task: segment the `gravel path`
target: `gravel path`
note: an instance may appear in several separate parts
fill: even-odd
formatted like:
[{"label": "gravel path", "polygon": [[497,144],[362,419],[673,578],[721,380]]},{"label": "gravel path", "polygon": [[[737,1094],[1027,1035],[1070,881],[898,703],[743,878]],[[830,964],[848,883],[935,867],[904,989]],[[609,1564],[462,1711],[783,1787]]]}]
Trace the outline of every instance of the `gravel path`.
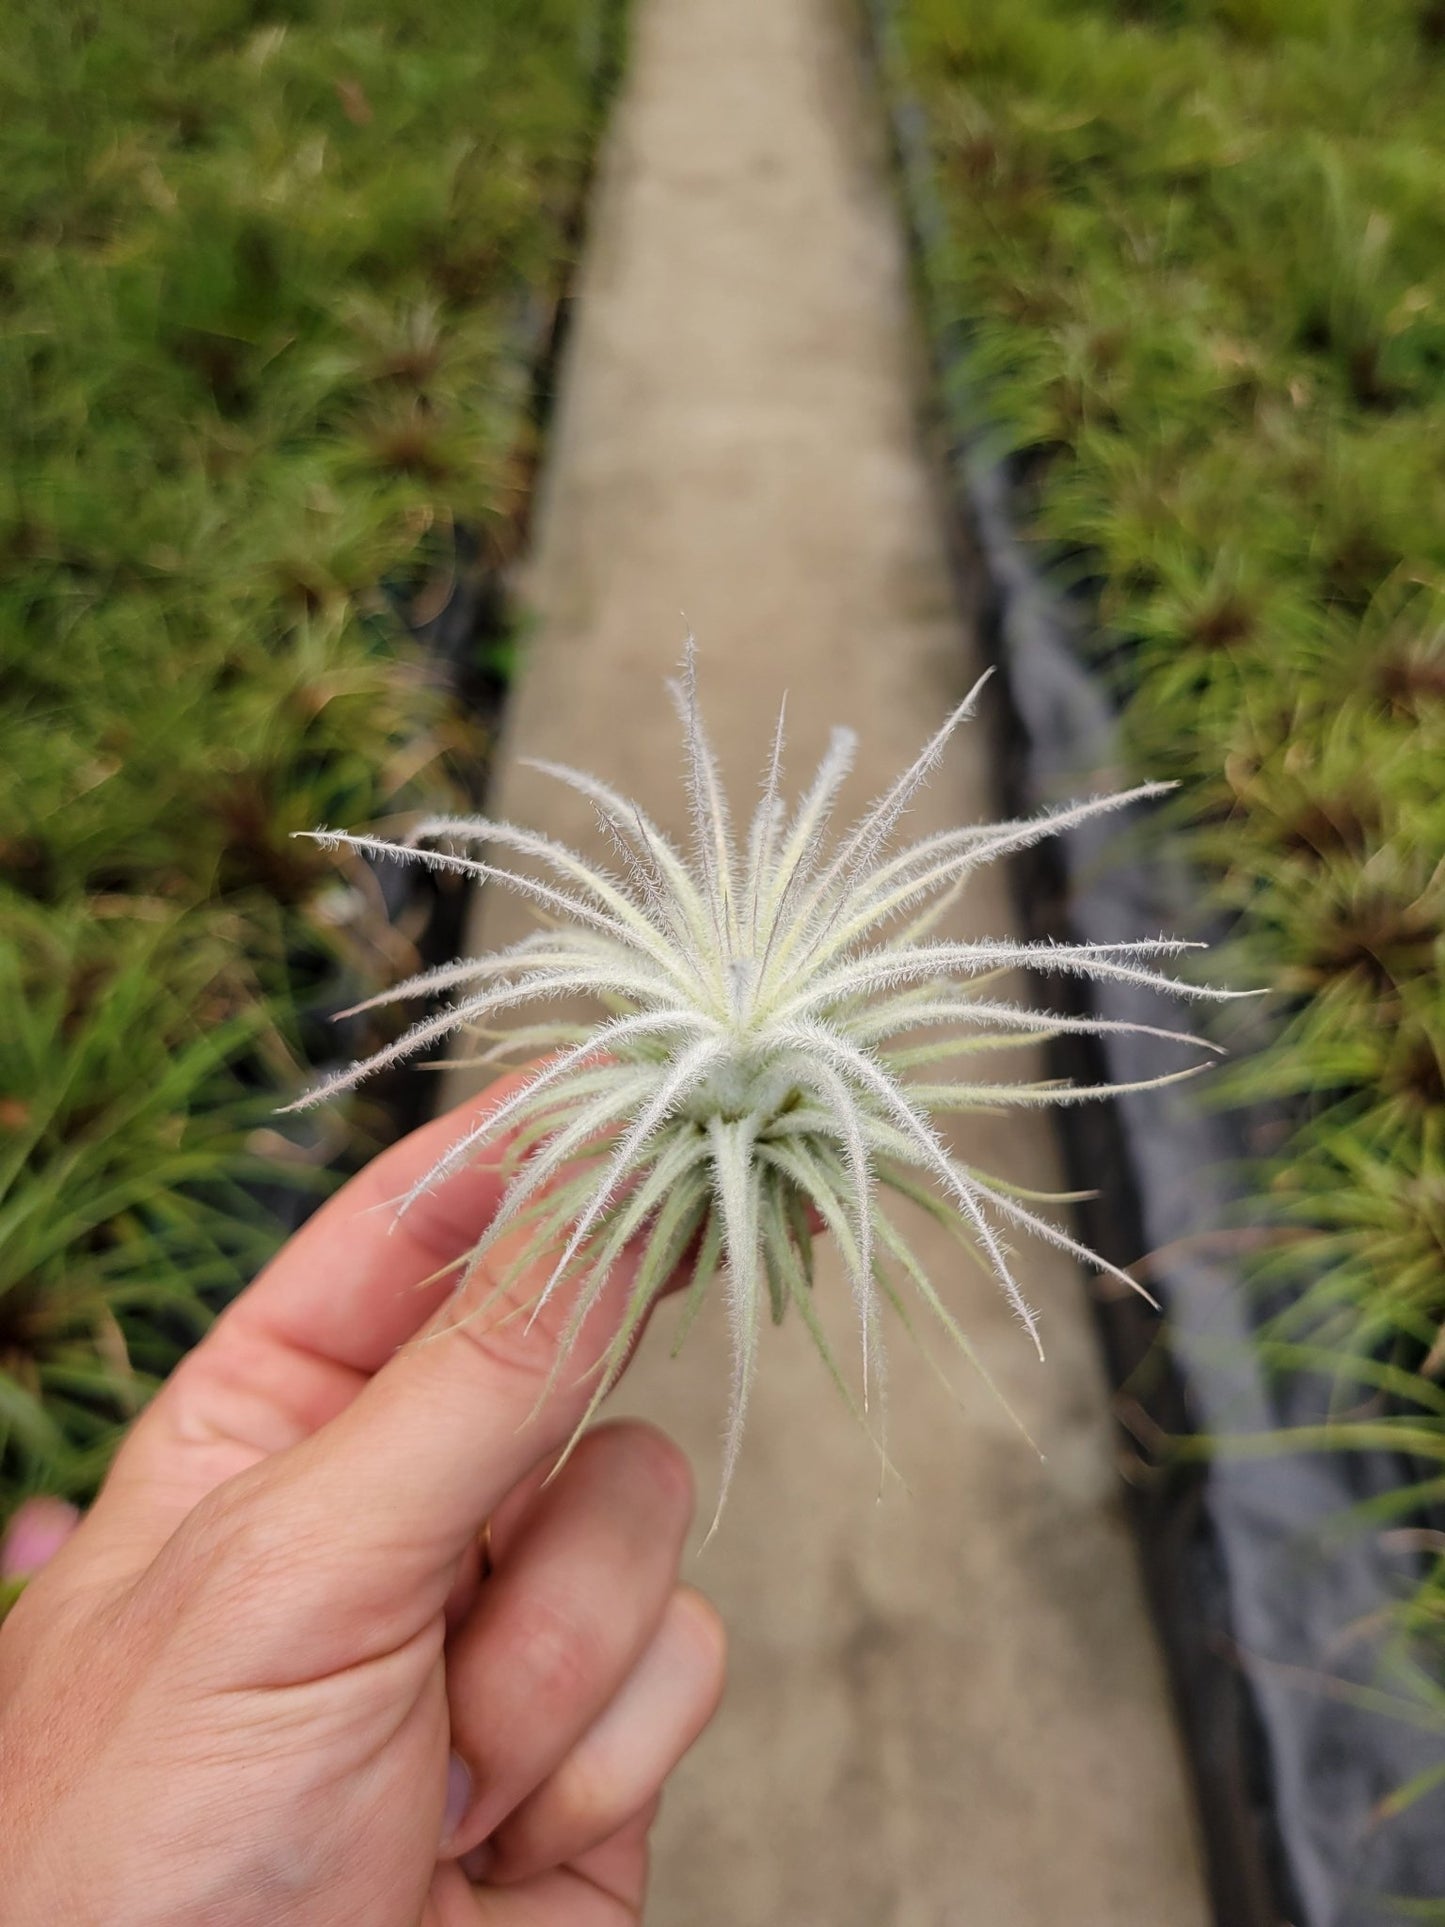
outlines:
[{"label": "gravel path", "polygon": [[[526,590],[537,619],[509,723],[495,802],[503,812],[591,846],[588,809],[516,763],[523,753],[576,761],[622,783],[669,824],[679,818],[678,747],[660,681],[676,661],[685,612],[700,639],[704,700],[733,786],[753,785],[781,690],[789,688],[795,774],[817,754],[835,720],[864,733],[858,801],[891,777],[973,676],[972,650],[949,583],[933,479],[915,430],[918,377],[899,230],[844,0],[638,0],[633,53],[601,178]],[[1104,1393],[1082,1281],[1068,1263],[1031,1251],[1024,1270],[1050,1355],[1042,1368],[993,1288],[947,1244],[918,1235],[932,1269],[1048,1456],[1041,1466],[988,1397],[962,1379],[960,1411],[900,1333],[891,1346],[891,1450],[904,1479],[878,1500],[876,1463],[798,1329],[769,1332],[743,1462],[721,1533],[692,1569],[733,1629],[732,1685],[720,1721],[677,1778],[660,1826],[652,1920],[667,1927],[1196,1927],[1206,1920],[1177,1744],[1118,1497]],[[676,1363],[656,1328],[627,1386],[625,1406],[664,1423],[693,1454],[708,1514],[727,1388],[727,1336],[706,1316]],[[1035,1186],[1058,1178],[1048,1124],[983,1122],[958,1136],[960,1155]],[[979,725],[934,782],[912,821],[919,830],[991,813],[987,725]],[[972,896],[958,930],[1001,934],[1013,920],[1001,878]],[[474,940],[489,946],[515,932],[508,904],[483,901]],[[851,1343],[842,1279],[823,1276],[839,1346]]]}]

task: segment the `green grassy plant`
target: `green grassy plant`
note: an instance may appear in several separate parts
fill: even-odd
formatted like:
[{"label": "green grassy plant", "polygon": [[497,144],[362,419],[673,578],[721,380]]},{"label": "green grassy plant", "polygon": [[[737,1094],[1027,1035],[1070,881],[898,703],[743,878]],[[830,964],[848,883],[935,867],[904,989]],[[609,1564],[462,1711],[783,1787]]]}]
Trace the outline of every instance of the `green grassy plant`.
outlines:
[{"label": "green grassy plant", "polygon": [[[1289,1230],[1267,1241],[1261,1281],[1293,1302],[1260,1339],[1267,1359],[1335,1381],[1339,1418],[1321,1440],[1378,1445],[1398,1426],[1425,1469],[1398,1509],[1439,1503],[1445,1344],[1445,464],[1445,33],[1439,7],[1394,0],[899,0],[894,78],[922,101],[945,220],[924,269],[935,321],[970,342],[969,389],[954,398],[986,445],[1021,456],[1039,565],[1097,594],[1099,656],[1116,686],[1136,768],[1182,781],[1172,820],[1236,926],[1233,971],[1286,993],[1279,1041],[1233,1075],[1238,1096],[1285,1099],[1294,1123],[1281,1155],[1257,1176]],[[1437,1570],[1416,1628],[1444,1654]]]},{"label": "green grassy plant", "polygon": [[271,1168],[256,1147],[268,1096],[300,1075],[316,988],[335,968],[367,990],[415,967],[405,935],[389,929],[359,864],[347,877],[292,831],[450,803],[480,748],[397,616],[409,594],[431,595],[457,561],[457,527],[491,564],[511,553],[531,466],[527,353],[556,288],[598,115],[597,64],[619,13],[599,0],[500,0],[494,5],[215,0],[91,9],[22,0],[8,14],[0,118],[0,959],[7,1019],[0,1084],[0,1508],[38,1484],[84,1496],[120,1421],[278,1236],[241,1187]]},{"label": "green grassy plant", "polygon": [[228,1088],[224,1068],[244,1051],[266,1051],[266,1006],[238,959],[234,919],[100,921],[82,904],[56,915],[11,896],[4,900],[7,942],[0,954],[0,989],[8,1016],[0,1051],[0,1442],[13,1474],[84,1485],[99,1469],[113,1430],[200,1329],[238,1272],[266,1255],[269,1227],[240,1184],[268,1170],[252,1143],[268,1108],[264,1096]]}]

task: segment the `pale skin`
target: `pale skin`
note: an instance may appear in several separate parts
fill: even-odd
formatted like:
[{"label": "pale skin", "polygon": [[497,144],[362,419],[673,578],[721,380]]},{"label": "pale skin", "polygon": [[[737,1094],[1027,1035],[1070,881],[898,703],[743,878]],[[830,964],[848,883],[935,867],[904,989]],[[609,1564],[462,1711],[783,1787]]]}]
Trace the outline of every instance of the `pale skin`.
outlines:
[{"label": "pale skin", "polygon": [[[486,1098],[417,1132],[374,1162],[311,1220],[182,1365],[130,1433],[102,1493],[82,1523],[43,1502],[18,1518],[6,1550],[10,1568],[39,1568],[0,1633],[0,1885],[7,1927],[344,1927],[621,1927],[642,1917],[650,1827],[666,1777],[712,1716],[723,1688],[724,1638],[713,1608],[677,1579],[693,1501],[686,1461],[660,1433],[630,1421],[601,1426],[547,1479],[588,1401],[581,1375],[617,1328],[632,1269],[625,1262],[540,1407],[568,1308],[549,1304],[535,1324],[490,1312],[460,1325],[452,1278],[434,1276],[469,1247],[495,1211],[504,1181],[495,1152],[423,1199],[398,1227],[386,1209],[479,1112]],[[501,1237],[488,1266],[500,1274],[516,1245]],[[493,1572],[483,1578],[481,1538],[489,1519]]]}]

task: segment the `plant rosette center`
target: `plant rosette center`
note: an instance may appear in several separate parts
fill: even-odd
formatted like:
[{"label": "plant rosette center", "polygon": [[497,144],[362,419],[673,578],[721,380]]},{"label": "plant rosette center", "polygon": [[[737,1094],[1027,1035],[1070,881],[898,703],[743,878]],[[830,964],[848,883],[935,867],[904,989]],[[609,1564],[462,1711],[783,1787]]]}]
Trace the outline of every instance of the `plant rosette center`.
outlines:
[{"label": "plant rosette center", "polygon": [[744,1044],[720,1060],[680,1107],[680,1113],[704,1129],[715,1117],[729,1123],[750,1122],[761,1136],[777,1119],[796,1111],[805,1099],[790,1068],[770,1061],[764,1049]]}]

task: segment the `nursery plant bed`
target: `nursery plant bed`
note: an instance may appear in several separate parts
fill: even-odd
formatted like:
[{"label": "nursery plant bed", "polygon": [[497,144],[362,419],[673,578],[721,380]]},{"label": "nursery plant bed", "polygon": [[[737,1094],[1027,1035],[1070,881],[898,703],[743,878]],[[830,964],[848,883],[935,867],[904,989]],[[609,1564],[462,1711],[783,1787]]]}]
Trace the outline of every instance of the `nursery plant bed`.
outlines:
[{"label": "nursery plant bed", "polygon": [[[295,18],[204,1],[187,15],[80,23],[37,5],[18,18],[6,129],[13,164],[0,206],[0,300],[8,310],[11,441],[0,536],[8,560],[1,861],[6,910],[0,969],[17,1014],[0,1067],[0,1450],[0,1509],[36,1485],[84,1498],[101,1472],[118,1423],[338,1174],[431,1108],[440,1082],[417,1069],[391,1079],[330,1132],[282,1136],[270,1113],[307,1072],[376,1042],[375,1021],[331,1016],[454,946],[464,910],[459,890],[392,865],[338,867],[288,832],[478,798],[513,644],[505,579],[521,542],[584,214],[595,134],[620,55],[624,0],[552,0],[491,11],[336,8]],[[57,1227],[45,1240],[15,1235],[43,1218]]]},{"label": "nursery plant bed", "polygon": [[[529,371],[519,396],[515,445],[529,483],[512,516],[503,547],[466,522],[453,526],[446,558],[413,588],[383,586],[394,617],[404,626],[469,724],[482,753],[459,774],[465,798],[475,808],[484,804],[490,770],[488,754],[504,717],[518,624],[509,584],[511,564],[527,541],[533,497],[531,487],[554,404],[557,374],[570,322],[573,274],[584,238],[594,162],[589,156],[564,225],[562,272],[549,286],[532,289],[517,309],[509,360]],[[388,923],[409,930],[419,967],[428,968],[456,957],[463,945],[472,886],[454,874],[366,855],[355,860],[371,880]],[[369,989],[339,964],[316,992],[311,1016],[318,1047],[309,1054],[309,1068],[319,1077],[364,1054],[377,1040],[364,1019],[343,1015]],[[435,1110],[442,1084],[422,1061],[409,1060],[382,1073],[368,1091],[368,1105],[382,1121],[381,1138],[396,1138],[424,1122]],[[592,87],[599,115],[618,77],[623,24],[629,0],[596,0],[589,33]],[[318,1202],[303,1189],[268,1186],[268,1207],[294,1230]]]},{"label": "nursery plant bed", "polygon": [[[529,288],[515,306],[504,361],[525,373],[515,387],[514,463],[523,485],[500,537],[462,520],[451,525],[442,558],[417,581],[380,584],[389,613],[411,639],[453,708],[466,719],[475,753],[455,771],[464,801],[476,808],[484,804],[490,771],[489,754],[505,712],[517,622],[509,586],[511,563],[526,544],[532,504],[531,482],[539,463],[570,316],[573,274],[584,238],[596,148],[579,173],[561,231],[560,273],[547,283]],[[352,863],[365,876],[369,913],[398,934],[422,969],[458,955],[466,929],[472,885],[453,874],[367,855]],[[308,1071],[320,1078],[376,1047],[376,1025],[349,1009],[375,987],[334,957],[322,976],[312,982],[303,1016]],[[332,1180],[359,1166],[373,1149],[417,1127],[434,1113],[442,1085],[422,1058],[392,1066],[370,1085],[365,1106],[366,1124],[329,1169]],[[595,0],[581,15],[593,111],[600,117],[618,77],[628,0]],[[269,1220],[290,1234],[306,1220],[322,1199],[315,1186],[262,1178],[246,1188]],[[286,962],[296,970],[303,962],[293,950]]]},{"label": "nursery plant bed", "polygon": [[[1124,1475],[1194,1767],[1219,1922],[1352,1927],[1402,1918],[1381,1896],[1431,1899],[1445,1892],[1445,1845],[1427,1801],[1387,1821],[1388,1802],[1439,1762],[1438,1737],[1390,1713],[1377,1689],[1382,1625],[1422,1575],[1418,1559],[1347,1516],[1403,1484],[1408,1469],[1395,1454],[1306,1454],[1288,1436],[1331,1417],[1324,1387],[1298,1377],[1273,1383],[1252,1343],[1255,1321],[1268,1316],[1236,1254],[1251,1234],[1240,1225],[1241,1179],[1276,1140],[1283,1120],[1269,1111],[1214,1113],[1191,1096],[1172,1091],[1120,1095],[1099,1111],[1060,1118],[1071,1182],[1098,1195],[1080,1208],[1086,1242],[1117,1264],[1131,1266],[1164,1308],[1162,1319],[1136,1297],[1103,1293],[1096,1305],[1121,1428]],[[1002,777],[1016,808],[1032,810],[1117,763],[1108,701],[1076,651],[1070,612],[1019,581],[993,540],[974,548],[983,519],[963,450],[952,451],[966,554],[987,558],[989,601],[981,624],[1004,677],[1010,737]],[[1147,856],[1160,834],[1142,815],[1133,825],[1133,863],[1101,836],[1065,835],[1056,854],[1019,867],[1019,895],[1037,937],[1110,942],[1125,928],[1199,932],[1198,889]],[[1056,1043],[1056,1071],[1079,1082],[1138,1081],[1175,1067],[1178,1053],[1146,1037]],[[1173,1027],[1163,999],[1091,987],[1089,1000],[1062,1009]]]},{"label": "nursery plant bed", "polygon": [[[463,519],[451,526],[445,554],[416,585],[381,584],[389,607],[431,665],[459,712],[474,726],[483,754],[460,773],[465,798],[476,808],[484,802],[490,769],[485,751],[494,741],[505,710],[517,623],[509,586],[511,564],[526,544],[533,500],[532,486],[555,399],[556,379],[570,319],[573,275],[583,242],[596,153],[594,146],[578,175],[561,227],[560,273],[527,291],[515,306],[505,362],[525,372],[517,386],[512,441],[520,491],[500,538]],[[411,926],[419,965],[426,968],[456,956],[466,927],[470,886],[454,875],[368,856],[357,860],[372,878],[389,922]],[[599,120],[619,76],[628,0],[591,0],[579,17],[593,113]],[[440,1086],[422,1062],[409,1061],[384,1074],[370,1090],[390,1136],[400,1135],[424,1121],[434,1110]],[[319,1076],[365,1052],[370,1041],[366,1024],[336,1016],[366,991],[340,968],[317,998],[317,1014],[334,1022],[328,1050],[312,1053],[309,1066]],[[293,1222],[301,1222],[308,1207],[303,1197]]]},{"label": "nursery plant bed", "polygon": [[[1099,1295],[1099,1326],[1117,1398],[1125,1479],[1194,1771],[1213,1902],[1222,1927],[1343,1927],[1445,1916],[1445,1826],[1429,1796],[1395,1809],[1397,1796],[1440,1773],[1441,1729],[1380,1688],[1379,1665],[1394,1612],[1424,1576],[1411,1536],[1378,1534],[1348,1516],[1405,1485],[1413,1470],[1393,1451],[1305,1452],[1288,1436],[1304,1427],[1315,1444],[1331,1415],[1328,1386],[1318,1376],[1269,1374],[1253,1339],[1274,1309],[1248,1267],[1247,1185],[1293,1122],[1288,1106],[1209,1107],[1188,1088],[1130,1094],[1062,1117],[1072,1180],[1099,1193],[1083,1214],[1087,1242],[1146,1281],[1164,1315],[1129,1296]],[[1038,546],[1019,539],[1031,509],[1029,468],[979,431],[988,414],[965,317],[940,302],[930,276],[946,231],[926,119],[897,56],[895,0],[870,0],[866,13],[930,326],[938,402],[934,423],[953,513],[960,588],[1001,671],[1007,737],[1002,777],[1013,806],[1025,811],[1091,787],[1123,757],[1113,695],[1086,640],[1097,621],[1096,583],[1063,588],[1039,574]],[[1021,898],[1033,935],[1109,941],[1152,928],[1214,939],[1221,925],[1159,820],[1139,816],[1124,834],[1083,829],[1020,869]],[[1060,1041],[1058,1071],[1085,1081],[1135,1081],[1178,1065],[1178,1050],[1145,1037]],[[1146,993],[1088,985],[1088,1011],[1178,1029],[1179,1018]],[[1247,1048],[1270,1031],[1266,1016],[1237,1040]]]}]

